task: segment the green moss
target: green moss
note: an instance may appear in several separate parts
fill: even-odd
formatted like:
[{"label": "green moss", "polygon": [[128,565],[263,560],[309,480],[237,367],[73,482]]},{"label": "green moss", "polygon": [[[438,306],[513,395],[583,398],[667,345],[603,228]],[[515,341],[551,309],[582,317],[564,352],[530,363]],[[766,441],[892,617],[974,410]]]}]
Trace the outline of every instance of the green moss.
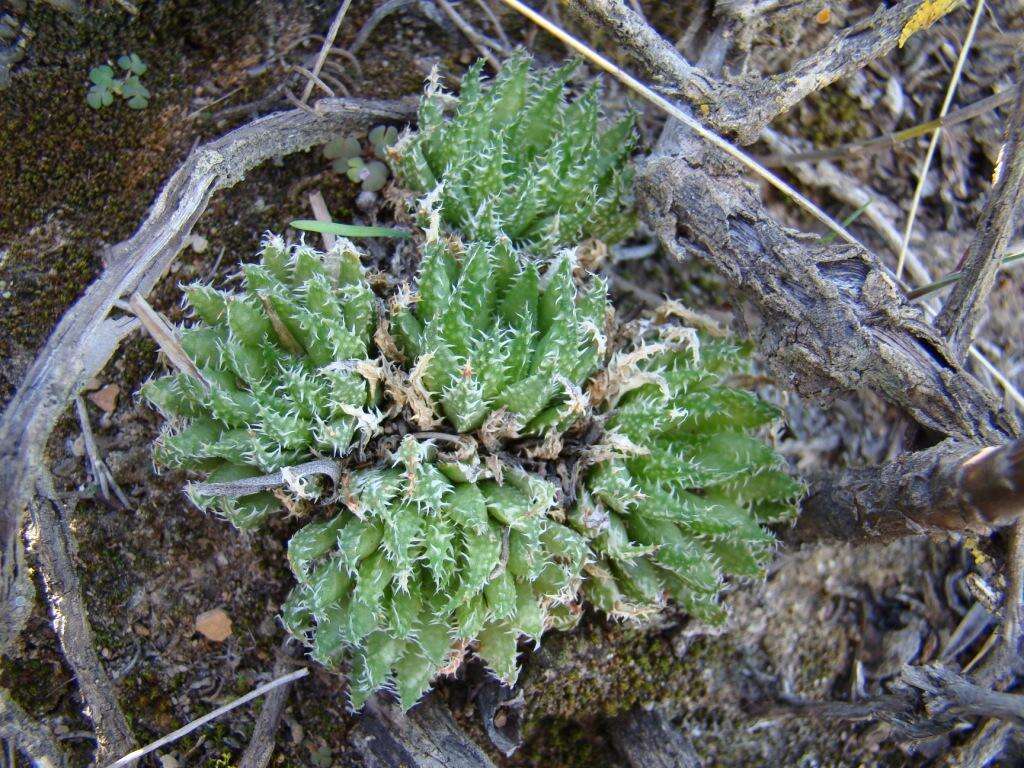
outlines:
[{"label": "green moss", "polygon": [[810,139],[816,147],[830,147],[864,138],[868,135],[870,122],[866,120],[864,111],[858,99],[846,92],[844,84],[840,83],[824,89],[814,96],[807,99],[806,112],[810,117],[805,124],[803,131],[806,138]]},{"label": "green moss", "polygon": [[679,659],[669,637],[642,628],[621,624],[602,624],[593,621],[568,636],[552,635],[545,639],[545,644],[528,667],[523,686],[527,696],[527,731],[534,731],[547,719],[585,721],[600,717],[612,717],[635,706],[656,702],[672,703],[682,706],[699,701],[706,691],[702,672],[706,665],[724,662],[734,651],[726,637],[696,639]]}]

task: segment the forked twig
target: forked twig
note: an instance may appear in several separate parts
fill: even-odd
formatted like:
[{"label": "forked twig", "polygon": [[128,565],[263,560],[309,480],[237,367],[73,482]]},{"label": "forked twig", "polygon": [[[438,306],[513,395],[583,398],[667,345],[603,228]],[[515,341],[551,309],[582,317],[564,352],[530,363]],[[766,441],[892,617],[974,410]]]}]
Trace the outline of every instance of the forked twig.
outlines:
[{"label": "forked twig", "polygon": [[106,500],[110,501],[110,494],[111,488],[118,500],[125,509],[130,508],[130,503],[100,455],[91,426],[85,402],[81,396],[75,396],[75,403],[86,451],[94,476],[100,487],[101,493]]},{"label": "forked twig", "polygon": [[501,70],[501,63],[493,53],[492,49],[500,53],[504,53],[501,45],[491,40],[478,31],[468,22],[445,0],[433,0],[462,33],[474,46],[477,50],[487,61],[496,72]]}]

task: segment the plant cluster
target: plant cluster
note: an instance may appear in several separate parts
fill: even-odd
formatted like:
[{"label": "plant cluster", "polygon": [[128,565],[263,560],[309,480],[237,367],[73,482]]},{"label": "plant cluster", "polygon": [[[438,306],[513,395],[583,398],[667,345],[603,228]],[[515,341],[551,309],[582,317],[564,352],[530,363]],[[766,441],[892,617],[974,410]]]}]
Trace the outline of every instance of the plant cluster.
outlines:
[{"label": "plant cluster", "polygon": [[[193,284],[185,292],[197,322],[181,332],[181,344],[197,369],[150,381],[142,394],[167,417],[154,453],[158,465],[206,473],[206,482],[190,485],[193,501],[222,514],[240,528],[254,529],[277,509],[305,515],[314,504],[323,511],[290,538],[287,557],[297,584],[282,609],[283,622],[329,668],[347,666],[353,707],[383,687],[394,691],[407,709],[439,675],[453,673],[470,650],[508,685],[518,678],[517,641],[575,625],[584,599],[613,617],[640,617],[656,611],[671,597],[692,614],[711,623],[725,618],[719,599],[724,575],[758,576],[775,543],[764,524],[788,518],[801,487],[783,472],[781,459],[752,433],[778,415],[754,395],[728,386],[728,378],[743,368],[743,350],[671,324],[615,325],[604,281],[579,269],[570,250],[539,258],[523,246],[549,249],[565,239],[607,233],[627,223],[621,176],[629,130],[614,126],[615,142],[585,127],[589,95],[566,106],[561,96],[568,70],[538,77],[517,57],[487,89],[471,70],[454,116],[430,115],[420,127],[434,138],[403,139],[393,157],[400,165],[412,146],[425,158],[437,140],[476,153],[500,136],[501,156],[524,171],[543,173],[537,157],[561,158],[566,146],[584,147],[564,169],[599,192],[581,197],[574,181],[551,206],[545,186],[508,176],[496,192],[471,186],[463,155],[450,155],[420,207],[427,225],[414,242],[421,256],[414,284],[377,297],[366,280],[357,249],[342,237],[328,254],[268,236],[259,263],[243,267],[244,285],[233,293]],[[504,232],[504,195],[516,195],[535,214],[530,227]],[[450,226],[460,195],[479,196],[478,217],[466,222],[472,237]],[[541,104],[557,128],[541,137],[535,113]],[[433,110],[435,91],[428,91],[423,108]],[[582,127],[588,139],[568,138]]]},{"label": "plant cluster", "polygon": [[89,106],[98,110],[111,105],[116,94],[125,100],[129,108],[138,110],[145,109],[149,103],[150,93],[140,80],[149,68],[136,53],[121,55],[117,60],[117,65],[123,72],[119,80],[111,64],[103,64],[91,69],[88,76],[92,84],[85,98]]}]

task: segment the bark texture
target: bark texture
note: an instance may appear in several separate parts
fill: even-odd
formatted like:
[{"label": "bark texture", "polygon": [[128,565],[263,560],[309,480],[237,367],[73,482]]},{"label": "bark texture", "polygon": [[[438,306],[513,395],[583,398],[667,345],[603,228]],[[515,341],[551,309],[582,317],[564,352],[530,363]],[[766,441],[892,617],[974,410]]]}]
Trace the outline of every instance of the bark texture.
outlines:
[{"label": "bark texture", "polygon": [[494,768],[493,764],[483,751],[461,731],[444,703],[432,694],[404,715],[397,706],[376,698],[367,703],[365,712],[351,735],[352,745],[362,758],[365,768]]},{"label": "bark texture", "polygon": [[701,762],[691,742],[669,722],[663,713],[656,709],[636,708],[614,720],[610,729],[612,743],[631,768],[701,768]]},{"label": "bark texture", "polygon": [[902,455],[892,462],[874,467],[849,469],[813,479],[795,527],[781,534],[786,541],[800,544],[833,541],[854,543],[883,542],[910,535],[941,531],[969,531],[985,533],[1014,521],[1024,512],[1024,441],[1019,441],[998,448],[947,440],[930,449]]},{"label": "bark texture", "polygon": [[724,276],[737,297],[735,312],[778,375],[780,383],[814,399],[827,401],[836,393],[870,387],[904,409],[926,428],[961,440],[1000,444],[1019,436],[1019,423],[966,369],[919,310],[905,300],[889,273],[864,248],[843,244],[822,244],[817,236],[800,234],[775,222],[758,198],[756,188],[740,177],[733,166],[706,152],[693,137],[684,135],[664,144],[675,150],[648,160],[638,179],[638,195],[645,218],[668,251],[682,257],[697,254]]}]

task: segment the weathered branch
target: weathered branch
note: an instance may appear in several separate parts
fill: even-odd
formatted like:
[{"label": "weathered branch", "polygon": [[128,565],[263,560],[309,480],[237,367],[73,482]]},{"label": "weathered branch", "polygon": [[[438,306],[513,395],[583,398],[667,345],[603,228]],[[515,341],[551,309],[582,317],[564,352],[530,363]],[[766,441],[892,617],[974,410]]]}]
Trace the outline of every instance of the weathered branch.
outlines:
[{"label": "weathered branch", "polygon": [[0,688],[0,739],[12,743],[36,768],[63,768],[67,764],[65,756],[49,729],[43,725],[34,721],[10,696],[6,690]]},{"label": "weathered branch", "polygon": [[895,47],[901,30],[920,5],[919,0],[905,0],[890,8],[883,7],[866,19],[839,32],[826,47],[796,63],[789,71],[766,78],[754,76],[735,82],[716,79],[694,67],[639,16],[620,0],[564,0],[577,19],[592,29],[611,36],[665,92],[682,98],[699,110],[705,123],[719,132],[735,135],[740,143],[747,144],[756,140],[761,130],[775,118],[813,93],[888,53]]},{"label": "weathered branch", "polygon": [[408,119],[415,112],[413,103],[334,99],[319,101],[314,111],[292,110],[260,118],[205,145],[192,153],[164,187],[141,228],[132,238],[109,249],[104,258],[106,269],[62,318],[0,419],[0,616],[0,653],[7,648],[23,627],[30,604],[30,592],[21,551],[20,534],[25,509],[33,495],[46,441],[72,395],[107,362],[135,320],[107,317],[115,301],[137,291],[144,296],[166,271],[215,191],[235,185],[251,169],[272,158],[303,150],[327,141],[342,128],[366,127],[381,121]]},{"label": "weathered branch", "polygon": [[429,696],[404,715],[396,705],[375,698],[367,702],[365,710],[351,736],[351,743],[361,757],[366,768],[494,768],[493,764],[483,751],[461,731],[445,705],[436,695]]},{"label": "weathered branch", "polygon": [[690,740],[674,727],[662,713],[656,709],[649,710],[637,707],[615,719],[609,730],[613,744],[631,768],[701,768],[701,762]]},{"label": "weathered branch", "polygon": [[1024,695],[1009,694],[977,686],[964,677],[948,669],[933,665],[925,667],[906,667],[902,674],[902,680],[917,689],[923,697],[925,709],[930,716],[941,719],[952,718],[993,717],[1014,723],[1018,726],[1024,725]]},{"label": "weathered branch", "polygon": [[75,549],[70,531],[46,473],[40,487],[41,496],[31,505],[39,564],[51,610],[53,625],[66,660],[73,671],[96,733],[97,743],[95,762],[102,766],[119,756],[134,749],[135,739],[117,700],[113,685],[97,654],[72,553]]},{"label": "weathered branch", "polygon": [[981,384],[968,373],[916,307],[907,303],[883,267],[862,248],[844,244],[822,245],[817,237],[798,233],[779,225],[765,209],[754,187],[742,179],[734,168],[703,149],[694,137],[680,133],[673,141],[678,154],[656,156],[647,162],[638,179],[638,195],[643,215],[668,251],[677,255],[697,254],[726,278],[738,298],[734,308],[739,321],[747,327],[777,375],[807,397],[823,399],[837,392],[870,387],[909,412],[919,423],[933,430],[964,441],[1001,445],[1019,436],[1019,424]]},{"label": "weathered branch", "polygon": [[782,532],[783,539],[791,543],[834,541],[854,543],[883,542],[910,535],[940,531],[969,531],[985,533],[1014,521],[1024,512],[1024,439],[999,448],[983,448],[976,444],[947,440],[930,449],[902,455],[892,462],[878,466],[843,470],[814,478],[795,527]]},{"label": "weathered branch", "polygon": [[935,320],[936,328],[947,337],[955,354],[962,359],[971,343],[979,320],[983,314],[1004,254],[1013,232],[1014,219],[1024,200],[1024,89],[1020,89],[1016,100],[1013,114],[1006,128],[998,177],[993,187],[977,228],[977,233],[968,250],[961,269],[962,273]]},{"label": "weathered branch", "polygon": [[[238,768],[266,768],[274,752],[276,737],[282,715],[289,699],[294,682],[290,682],[276,687],[267,694],[255,723],[250,741],[238,764]],[[285,674],[299,653],[299,645],[287,640],[279,652],[279,656],[274,669],[274,677],[279,678]]]}]

